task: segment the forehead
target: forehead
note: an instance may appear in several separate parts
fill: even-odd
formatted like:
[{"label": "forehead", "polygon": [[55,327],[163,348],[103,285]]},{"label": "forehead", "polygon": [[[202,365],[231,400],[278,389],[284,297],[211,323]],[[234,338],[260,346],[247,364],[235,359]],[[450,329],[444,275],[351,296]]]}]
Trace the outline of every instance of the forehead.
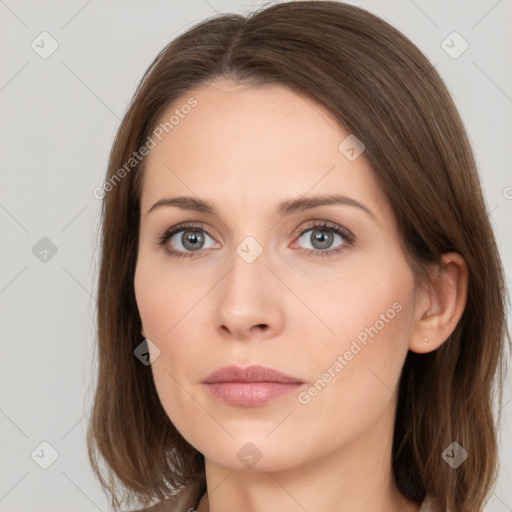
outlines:
[{"label": "forehead", "polygon": [[[142,196],[142,211],[147,211],[151,204],[166,194],[193,194],[213,200],[235,193],[241,203],[248,204],[264,201],[278,202],[282,198],[296,197],[309,193],[352,193],[375,203],[385,199],[363,154],[352,162],[340,151],[340,145],[350,134],[326,108],[308,97],[297,93],[282,85],[261,85],[238,84],[222,78],[202,88],[193,90],[177,99],[161,118],[160,126],[173,117],[173,123],[168,123],[167,130],[147,157]],[[193,109],[184,107],[195,103]]]},{"label": "forehead", "polygon": [[176,156],[186,156],[189,161],[206,154],[210,156],[222,153],[222,158],[258,162],[277,158],[289,161],[296,160],[303,156],[318,157],[318,149],[326,150],[330,146],[331,159],[344,132],[330,113],[320,105],[282,85],[271,84],[259,86],[246,84],[239,84],[223,79],[214,82],[204,88],[197,89],[177,99],[164,115],[163,120],[170,119],[173,113],[179,114],[193,96],[197,104],[189,113],[173,119],[175,123],[166,138],[167,144],[161,145],[152,152],[155,156],[172,150]]}]

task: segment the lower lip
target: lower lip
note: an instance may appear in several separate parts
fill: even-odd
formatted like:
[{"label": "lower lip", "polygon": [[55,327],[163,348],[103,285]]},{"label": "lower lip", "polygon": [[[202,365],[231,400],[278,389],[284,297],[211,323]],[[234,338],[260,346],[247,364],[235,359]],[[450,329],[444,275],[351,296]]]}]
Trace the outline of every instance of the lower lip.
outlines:
[{"label": "lower lip", "polygon": [[231,405],[249,407],[254,407],[262,405],[272,400],[289,394],[299,389],[304,384],[300,383],[257,382],[220,382],[218,383],[207,383],[206,385],[210,392],[217,398]]}]

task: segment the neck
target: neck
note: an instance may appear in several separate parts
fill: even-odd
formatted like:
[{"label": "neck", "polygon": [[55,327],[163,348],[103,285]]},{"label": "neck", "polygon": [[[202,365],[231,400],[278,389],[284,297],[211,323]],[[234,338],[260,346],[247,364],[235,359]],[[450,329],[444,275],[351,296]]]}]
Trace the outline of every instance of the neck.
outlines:
[{"label": "neck", "polygon": [[[420,505],[403,497],[395,485],[391,464],[393,423],[383,417],[366,432],[350,443],[313,460],[309,459],[302,465],[276,471],[242,471],[224,467],[207,458],[205,460],[205,470],[208,493],[203,496],[196,512],[233,512],[241,510],[249,512],[263,512],[318,510],[329,512],[370,512],[376,510],[383,512],[418,512]],[[390,432],[386,438],[383,432]]]}]

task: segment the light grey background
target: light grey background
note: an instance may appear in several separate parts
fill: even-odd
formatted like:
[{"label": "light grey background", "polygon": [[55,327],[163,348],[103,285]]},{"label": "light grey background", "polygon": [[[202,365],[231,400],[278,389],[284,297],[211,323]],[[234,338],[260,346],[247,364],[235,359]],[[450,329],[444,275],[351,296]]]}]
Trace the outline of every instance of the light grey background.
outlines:
[{"label": "light grey background", "polygon": [[[95,304],[98,248],[97,239],[100,203],[93,195],[93,189],[102,183],[114,135],[140,77],[161,48],[189,26],[217,12],[247,12],[263,2],[215,0],[159,1],[84,0],[56,1],[0,0],[0,35],[1,39],[0,100],[1,159],[0,216],[2,231],[0,290],[2,347],[0,401],[1,456],[0,511],[109,511],[108,503],[92,473],[86,455],[85,434],[94,383]],[[357,0],[352,2],[385,18],[418,45],[445,79],[465,122],[478,161],[491,217],[509,277],[512,243],[510,224],[512,206],[511,145],[512,107],[511,39],[512,1]],[[512,511],[511,377],[505,391],[500,449],[502,465],[499,482],[486,512]],[[467,50],[455,59],[446,52],[441,43],[455,30],[470,44]],[[58,44],[56,52],[44,59],[31,47],[32,41],[40,53],[51,49],[51,38],[39,35],[46,30]],[[59,456],[46,470],[38,464],[51,462],[51,448],[40,443],[48,442]],[[57,254],[44,253],[46,236],[56,246]],[[451,52],[461,49],[462,40],[443,43],[454,47]]]}]

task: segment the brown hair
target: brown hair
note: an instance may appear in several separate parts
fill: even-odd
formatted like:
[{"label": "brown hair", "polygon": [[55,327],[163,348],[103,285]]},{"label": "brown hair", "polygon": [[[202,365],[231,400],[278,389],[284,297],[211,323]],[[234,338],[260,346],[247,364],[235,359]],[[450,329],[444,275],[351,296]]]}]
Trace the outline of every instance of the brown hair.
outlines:
[{"label": "brown hair", "polygon": [[[204,457],[181,436],[167,416],[159,400],[150,368],[134,357],[134,349],[142,342],[140,317],[136,305],[133,282],[137,257],[141,186],[145,160],[136,163],[120,177],[120,170],[149,138],[166,110],[181,96],[220,77],[253,84],[279,83],[320,103],[365,144],[365,155],[391,204],[401,234],[404,250],[419,285],[427,279],[429,264],[438,263],[443,252],[458,252],[466,261],[469,272],[467,304],[454,333],[436,350],[422,355],[409,351],[401,374],[392,453],[394,475],[401,494],[420,503],[429,491],[445,511],[480,512],[495,485],[498,469],[497,434],[500,410],[493,411],[493,399],[499,394],[498,408],[502,403],[506,340],[510,341],[505,315],[507,300],[502,267],[481,188],[474,158],[462,121],[442,79],[418,48],[388,23],[360,8],[333,1],[305,1],[274,4],[245,16],[233,14],[218,15],[192,27],[164,48],[146,71],[119,128],[110,156],[102,209],[101,256],[98,292],[97,326],[99,368],[93,408],[87,435],[90,462],[104,489],[110,493],[114,509],[119,508],[116,479],[123,484],[127,504],[135,498],[146,507],[153,499],[164,499],[188,484],[199,484],[200,496],[205,489]],[[440,455],[454,441],[469,453],[467,460],[455,470]],[[108,482],[101,475],[97,451],[107,464]]]}]

